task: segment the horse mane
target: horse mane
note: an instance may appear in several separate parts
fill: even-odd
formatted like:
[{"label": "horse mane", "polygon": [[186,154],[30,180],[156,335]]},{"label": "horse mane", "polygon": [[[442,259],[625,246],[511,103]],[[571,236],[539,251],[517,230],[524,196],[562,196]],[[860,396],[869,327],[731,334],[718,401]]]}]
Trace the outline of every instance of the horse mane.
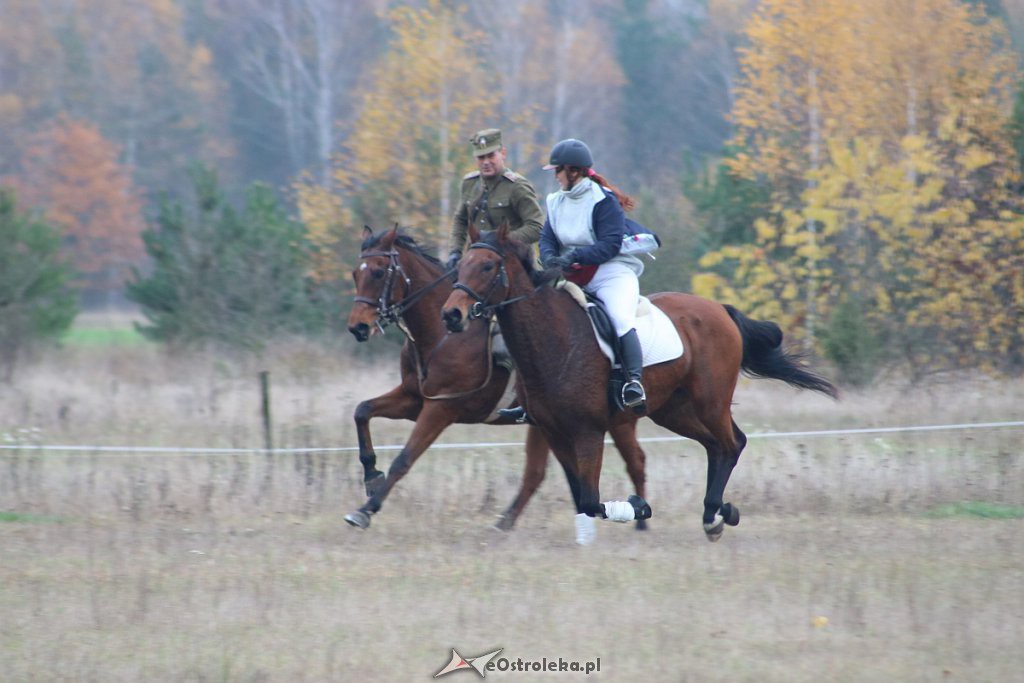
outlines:
[{"label": "horse mane", "polygon": [[[415,238],[408,234],[408,228],[400,228],[394,241],[394,245],[406,248],[429,261],[435,265],[441,266],[441,260],[428,251],[428,247],[417,242]],[[366,251],[378,246],[385,236],[389,235],[388,231],[383,233],[372,235],[363,241],[361,245],[361,251]]]}]

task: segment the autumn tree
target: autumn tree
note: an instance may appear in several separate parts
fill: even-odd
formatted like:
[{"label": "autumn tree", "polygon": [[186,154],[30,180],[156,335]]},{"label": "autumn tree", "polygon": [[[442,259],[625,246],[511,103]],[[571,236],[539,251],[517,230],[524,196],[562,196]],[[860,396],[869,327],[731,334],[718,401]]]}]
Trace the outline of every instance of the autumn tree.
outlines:
[{"label": "autumn tree", "polygon": [[56,338],[68,329],[76,314],[75,294],[69,285],[72,269],[60,256],[60,236],[58,231],[29,214],[18,210],[13,192],[0,187],[0,375],[9,380],[19,356],[25,348],[40,340]]},{"label": "autumn tree", "polygon": [[1013,297],[1019,289],[1020,203],[1012,189],[1017,171],[1007,127],[1015,68],[1000,23],[955,0],[923,0],[911,3],[768,0],[747,28],[751,46],[743,53],[743,78],[734,112],[738,153],[729,166],[735,176],[765,185],[772,195],[769,213],[756,222],[753,243],[727,246],[704,256],[704,266],[724,270],[696,278],[693,286],[703,293],[740,302],[758,314],[776,319],[813,342],[838,306],[856,298],[869,326],[885,337],[914,371],[983,365],[993,350],[1008,351],[1022,335]]},{"label": "autumn tree", "polygon": [[521,172],[546,181],[548,177],[537,172],[544,157],[556,141],[570,136],[584,139],[600,153],[598,162],[604,167],[625,168],[621,162],[629,157],[629,145],[621,118],[621,99],[626,80],[614,50],[617,1],[604,0],[566,0],[557,4],[540,0],[484,0],[468,4],[470,18],[484,38],[476,55],[488,77],[491,113],[481,123],[499,125],[509,133],[510,166]]},{"label": "autumn tree", "polygon": [[349,261],[356,228],[366,223],[376,227],[397,223],[413,226],[428,239],[440,244],[447,234],[461,177],[473,168],[468,137],[481,127],[498,126],[504,130],[510,154],[508,166],[539,179],[543,156],[559,135],[585,137],[602,151],[603,165],[614,155],[597,134],[619,142],[621,135],[606,133],[615,129],[616,95],[623,79],[612,55],[600,47],[609,34],[599,12],[607,3],[574,2],[554,5],[533,0],[508,3],[489,1],[466,5],[430,0],[417,7],[397,7],[386,15],[392,41],[362,88],[350,134],[336,158],[333,188],[317,181],[315,172],[300,183],[298,194],[299,213],[323,255],[321,272],[343,270],[339,265],[328,266],[333,254]]},{"label": "autumn tree", "polygon": [[[0,4],[0,144],[11,149],[49,125],[59,116],[92,121],[107,139],[119,145],[122,163],[129,169],[137,186],[149,191],[167,187],[178,181],[190,160],[199,157],[222,163],[234,154],[222,102],[224,86],[216,74],[211,50],[188,29],[189,13],[201,11],[202,3],[183,3],[176,0],[141,0],[129,3],[112,0],[10,0]],[[0,175],[18,175],[17,154],[0,159]]]},{"label": "autumn tree", "polygon": [[357,199],[357,211],[368,222],[393,221],[422,227],[431,237],[441,236],[452,212],[452,197],[466,151],[466,141],[482,113],[491,107],[486,75],[476,57],[480,35],[469,26],[463,12],[437,0],[429,0],[424,8],[398,7],[389,14],[393,37],[388,51],[373,72],[372,87],[363,93],[353,132],[346,144],[347,152],[336,173],[340,186]]},{"label": "autumn tree", "polygon": [[84,102],[67,102],[62,109],[70,116],[94,121],[107,138],[121,145],[123,163],[131,170],[138,185],[155,194],[181,183],[188,165],[200,157],[212,162],[225,162],[235,153],[225,133],[227,124],[221,101],[224,87],[215,72],[210,46],[189,36],[186,9],[190,5],[173,0],[143,0],[127,3],[116,0],[72,0],[53,12],[64,15],[61,37],[70,72],[66,89],[75,88],[84,93]]},{"label": "autumn tree", "polygon": [[81,277],[84,289],[108,292],[119,288],[131,265],[139,262],[143,255],[140,233],[144,227],[139,200],[128,171],[118,160],[119,149],[103,137],[95,126],[89,123],[62,117],[33,137],[23,150],[19,185],[26,204],[42,208],[47,221],[59,228],[63,236],[64,248]]},{"label": "autumn tree", "polygon": [[246,91],[241,100],[253,103],[237,112],[239,123],[262,139],[262,144],[280,149],[287,162],[282,165],[283,177],[291,178],[303,170],[310,171],[321,184],[330,185],[331,157],[336,152],[338,137],[348,132],[353,96],[363,65],[377,49],[380,23],[370,3],[329,0],[219,0],[214,14],[226,38],[220,45],[222,65]]},{"label": "autumn tree", "polygon": [[[51,116],[58,110],[62,67],[62,51],[55,32],[55,22],[47,8],[36,0],[5,0],[0,6],[0,149],[16,150],[20,141],[32,130],[33,121]],[[0,178],[16,172],[17,154],[0,154]]]}]

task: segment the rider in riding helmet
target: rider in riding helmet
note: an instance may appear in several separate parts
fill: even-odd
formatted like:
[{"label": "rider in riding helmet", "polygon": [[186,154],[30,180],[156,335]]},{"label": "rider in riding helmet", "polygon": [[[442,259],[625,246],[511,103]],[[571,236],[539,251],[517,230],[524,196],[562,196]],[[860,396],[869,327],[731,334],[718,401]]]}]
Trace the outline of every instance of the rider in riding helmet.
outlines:
[{"label": "rider in riding helmet", "polygon": [[542,230],[539,244],[541,261],[545,268],[557,268],[603,302],[619,337],[622,360],[628,379],[621,396],[626,407],[640,408],[646,402],[646,395],[641,383],[643,362],[642,351],[635,327],[636,311],[640,294],[638,279],[645,267],[637,256],[620,253],[625,229],[625,210],[631,210],[636,203],[594,171],[592,152],[585,143],[576,139],[565,139],[552,148],[546,170],[553,170],[561,189],[546,196],[547,218]]}]

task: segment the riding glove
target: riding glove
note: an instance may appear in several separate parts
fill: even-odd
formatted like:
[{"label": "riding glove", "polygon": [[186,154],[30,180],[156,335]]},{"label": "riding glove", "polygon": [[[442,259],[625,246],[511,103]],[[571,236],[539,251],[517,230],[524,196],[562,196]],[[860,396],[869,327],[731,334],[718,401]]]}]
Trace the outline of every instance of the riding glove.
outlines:
[{"label": "riding glove", "polygon": [[446,270],[451,270],[455,268],[458,264],[459,260],[461,259],[462,253],[460,250],[452,250],[449,255],[448,259],[446,263]]},{"label": "riding glove", "polygon": [[550,257],[544,261],[543,265],[546,270],[554,269],[556,268],[561,271],[565,270],[573,263],[573,259],[571,255],[560,255]]}]

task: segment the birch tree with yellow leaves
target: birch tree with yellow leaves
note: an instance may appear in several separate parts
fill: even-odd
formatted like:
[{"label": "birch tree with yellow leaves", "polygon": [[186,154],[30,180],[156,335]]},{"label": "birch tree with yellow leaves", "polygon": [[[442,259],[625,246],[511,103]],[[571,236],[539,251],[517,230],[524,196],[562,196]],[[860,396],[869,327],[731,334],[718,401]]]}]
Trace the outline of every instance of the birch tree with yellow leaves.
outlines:
[{"label": "birch tree with yellow leaves", "polygon": [[420,227],[430,238],[442,235],[452,212],[452,194],[466,155],[468,134],[492,106],[493,91],[481,63],[475,58],[481,35],[470,26],[462,11],[438,0],[430,0],[424,8],[400,7],[391,12],[393,39],[389,52],[374,71],[373,88],[364,93],[357,119],[336,177],[341,187],[359,198],[361,215]]},{"label": "birch tree with yellow leaves", "polygon": [[767,0],[747,28],[750,45],[742,56],[743,80],[737,92],[734,144],[744,150],[730,162],[732,174],[767,185],[772,195],[772,212],[756,223],[754,243],[723,248],[705,255],[702,264],[715,272],[698,276],[693,284],[699,293],[736,302],[816,344],[836,310],[853,302],[863,320],[862,334],[877,335],[889,353],[916,374],[961,367],[1020,368],[1022,269],[1021,201],[1016,192],[1016,159],[1007,130],[1016,71],[1003,26],[958,0],[916,0],[912,2]]},{"label": "birch tree with yellow leaves", "polygon": [[370,75],[357,107],[358,111],[351,135],[337,157],[332,187],[306,177],[296,185],[297,206],[317,252],[317,279],[335,280],[346,265],[345,252],[351,254],[358,239],[352,220],[390,227],[395,222],[416,227],[421,235],[438,242],[445,232],[453,210],[452,199],[466,152],[466,138],[482,115],[494,108],[493,92],[476,56],[481,35],[468,24],[463,11],[436,0],[430,0],[423,8],[399,7],[388,13],[393,37],[389,49]]}]

